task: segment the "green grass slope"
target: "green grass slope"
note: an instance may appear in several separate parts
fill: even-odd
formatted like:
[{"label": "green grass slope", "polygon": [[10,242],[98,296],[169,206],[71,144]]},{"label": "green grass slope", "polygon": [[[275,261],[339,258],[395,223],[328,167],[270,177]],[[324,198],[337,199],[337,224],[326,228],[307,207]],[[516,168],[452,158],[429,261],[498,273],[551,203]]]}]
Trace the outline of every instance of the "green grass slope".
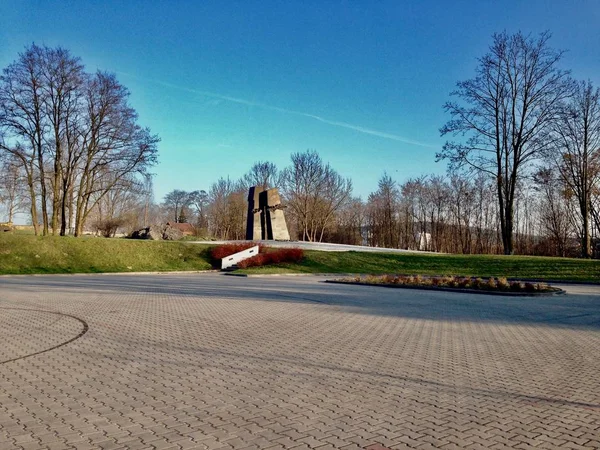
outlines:
[{"label": "green grass slope", "polygon": [[413,253],[394,254],[388,253],[335,252],[305,251],[305,258],[301,263],[295,264],[250,268],[240,272],[250,274],[285,273],[348,273],[367,274],[450,275],[488,277],[527,278],[531,279],[600,282],[600,260],[588,260],[563,258],[487,255],[456,255]]},{"label": "green grass slope", "polygon": [[[141,241],[122,239],[55,237],[39,237],[24,234],[2,233],[0,237],[0,274],[88,273],[109,272],[174,271],[211,270],[209,251],[212,245],[191,244],[185,242]],[[591,282],[600,282],[600,260],[589,260],[561,258],[483,255],[447,255],[416,253],[392,254],[388,253],[338,252],[305,251],[305,258],[299,264],[285,264],[245,269],[238,272],[250,274],[295,273],[330,273],[436,275],[521,278]]]},{"label": "green grass slope", "polygon": [[122,239],[55,237],[40,237],[7,233],[1,233],[0,238],[0,274],[86,273],[113,272],[211,270],[208,252],[208,246],[179,242],[139,241]]}]

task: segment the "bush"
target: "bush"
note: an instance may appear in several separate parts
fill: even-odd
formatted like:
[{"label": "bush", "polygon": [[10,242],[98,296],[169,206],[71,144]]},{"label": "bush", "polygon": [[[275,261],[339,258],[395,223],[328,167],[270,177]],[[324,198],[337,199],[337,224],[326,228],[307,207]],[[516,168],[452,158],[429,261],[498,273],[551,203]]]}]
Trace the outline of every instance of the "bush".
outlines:
[{"label": "bush", "polygon": [[270,264],[291,263],[295,263],[301,261],[304,256],[304,253],[302,249],[295,248],[283,249],[269,249],[262,246],[261,251],[262,252],[257,255],[239,262],[238,267],[242,269],[250,267],[256,267]]},{"label": "bush", "polygon": [[453,276],[430,277],[418,275],[376,275],[358,276],[348,279],[340,279],[336,281],[349,282],[360,282],[369,284],[413,286],[468,289],[477,289],[493,291],[534,292],[546,292],[552,290],[550,286],[544,283],[535,283],[515,281],[509,281],[503,277],[485,279],[477,278]]},{"label": "bush", "polygon": [[118,228],[122,226],[125,221],[120,218],[111,218],[113,219],[101,220],[96,221],[94,225],[97,230],[102,236],[107,238],[114,237]]},{"label": "bush", "polygon": [[511,288],[511,285],[505,277],[499,277],[497,281],[497,287],[500,289],[507,289]]},{"label": "bush", "polygon": [[534,283],[514,281],[509,281],[503,277],[486,279],[454,276],[431,277],[416,275],[389,275],[378,275],[358,276],[348,279],[340,279],[336,281],[349,282],[360,282],[370,284],[399,285],[406,286],[440,287],[466,289],[478,289],[494,291],[535,292],[545,292],[551,290],[551,287],[543,283]]},{"label": "bush", "polygon": [[459,287],[462,288],[470,288],[471,286],[471,279],[469,278],[462,278],[458,283]]},{"label": "bush", "polygon": [[520,291],[524,290],[524,287],[522,283],[518,282],[512,282],[510,285],[510,289],[513,291]]}]

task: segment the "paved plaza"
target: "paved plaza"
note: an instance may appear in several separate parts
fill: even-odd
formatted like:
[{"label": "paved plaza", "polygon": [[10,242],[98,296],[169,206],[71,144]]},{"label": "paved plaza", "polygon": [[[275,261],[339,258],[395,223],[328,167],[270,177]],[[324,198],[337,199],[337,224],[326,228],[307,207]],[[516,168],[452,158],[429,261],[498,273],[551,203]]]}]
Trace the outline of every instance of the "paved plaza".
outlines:
[{"label": "paved plaza", "polygon": [[537,298],[495,296],[327,284],[317,277],[243,278],[212,274],[0,277],[0,449],[301,449],[502,448],[513,449],[600,448],[600,287],[564,286],[569,295]]}]

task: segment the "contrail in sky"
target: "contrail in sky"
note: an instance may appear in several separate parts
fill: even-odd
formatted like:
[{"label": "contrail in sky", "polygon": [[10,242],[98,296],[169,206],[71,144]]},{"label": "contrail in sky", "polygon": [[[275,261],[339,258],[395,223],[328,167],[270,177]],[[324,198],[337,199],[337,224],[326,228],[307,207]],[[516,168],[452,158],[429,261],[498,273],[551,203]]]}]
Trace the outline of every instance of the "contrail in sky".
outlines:
[{"label": "contrail in sky", "polygon": [[162,81],[140,77],[124,72],[116,72],[116,73],[141,80],[150,82],[167,87],[184,91],[204,96],[244,105],[257,107],[274,111],[306,117],[327,124],[348,129],[365,134],[379,137],[417,146],[435,149],[439,147],[407,138],[394,134],[380,131],[340,121],[331,120],[317,115],[288,109],[235,97],[185,87]]}]

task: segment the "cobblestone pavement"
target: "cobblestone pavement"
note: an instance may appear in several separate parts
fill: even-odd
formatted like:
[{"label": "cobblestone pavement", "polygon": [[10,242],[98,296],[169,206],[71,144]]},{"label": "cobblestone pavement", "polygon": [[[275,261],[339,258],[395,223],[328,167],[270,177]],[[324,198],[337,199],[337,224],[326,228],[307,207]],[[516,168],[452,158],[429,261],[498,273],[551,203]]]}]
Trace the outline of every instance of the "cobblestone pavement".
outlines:
[{"label": "cobblestone pavement", "polygon": [[0,449],[142,449],[273,449],[498,448],[600,448],[600,288],[570,287],[567,297],[519,298],[324,284],[316,277],[241,278],[212,274],[143,276],[82,276],[2,277],[0,281]]}]

